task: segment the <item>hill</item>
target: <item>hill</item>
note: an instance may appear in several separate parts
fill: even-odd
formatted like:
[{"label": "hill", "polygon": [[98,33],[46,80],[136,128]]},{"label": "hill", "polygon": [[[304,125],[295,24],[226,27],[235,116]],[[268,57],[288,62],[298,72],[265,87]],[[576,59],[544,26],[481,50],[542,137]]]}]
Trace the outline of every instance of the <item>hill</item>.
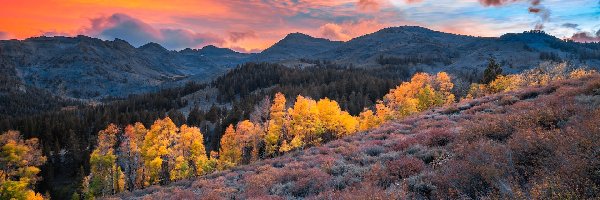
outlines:
[{"label": "hill", "polygon": [[525,198],[542,199],[559,197],[581,199],[598,198],[600,185],[598,147],[593,141],[597,142],[600,128],[596,122],[600,120],[600,77],[596,75],[579,79],[558,81],[545,86],[535,86],[464,101],[442,108],[438,108],[405,118],[388,122],[380,127],[330,142],[321,146],[291,152],[281,157],[265,160],[204,176],[194,180],[185,180],[161,187],[157,186],[122,194],[117,198],[132,199],[293,199],[297,198],[318,199],[374,199],[503,198],[514,199]]}]

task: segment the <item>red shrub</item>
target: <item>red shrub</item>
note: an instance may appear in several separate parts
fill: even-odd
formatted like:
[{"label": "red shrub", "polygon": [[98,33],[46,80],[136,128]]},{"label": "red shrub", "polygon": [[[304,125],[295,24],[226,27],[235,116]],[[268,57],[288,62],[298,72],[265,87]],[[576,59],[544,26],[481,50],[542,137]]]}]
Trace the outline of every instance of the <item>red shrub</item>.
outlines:
[{"label": "red shrub", "polygon": [[411,176],[415,175],[421,172],[425,167],[425,165],[423,161],[419,159],[412,157],[402,157],[397,160],[394,160],[386,162],[385,164],[387,171],[388,174],[399,179],[407,178]]}]

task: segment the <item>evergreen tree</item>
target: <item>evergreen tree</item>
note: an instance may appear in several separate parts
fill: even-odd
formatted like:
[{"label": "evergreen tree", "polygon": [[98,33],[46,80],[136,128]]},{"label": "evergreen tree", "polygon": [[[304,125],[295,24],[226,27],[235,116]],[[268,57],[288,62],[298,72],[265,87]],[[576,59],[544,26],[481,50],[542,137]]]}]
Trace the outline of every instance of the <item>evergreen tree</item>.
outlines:
[{"label": "evergreen tree", "polygon": [[499,75],[502,75],[502,69],[500,65],[496,63],[496,62],[495,58],[491,57],[489,59],[488,65],[484,72],[483,77],[480,83],[487,84],[491,82],[496,79]]}]

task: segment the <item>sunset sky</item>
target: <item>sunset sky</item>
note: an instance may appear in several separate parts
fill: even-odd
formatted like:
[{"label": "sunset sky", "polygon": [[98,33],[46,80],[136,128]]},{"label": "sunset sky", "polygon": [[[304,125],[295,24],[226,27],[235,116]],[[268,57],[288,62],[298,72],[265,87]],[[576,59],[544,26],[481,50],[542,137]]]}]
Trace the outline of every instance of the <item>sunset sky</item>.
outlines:
[{"label": "sunset sky", "polygon": [[39,35],[53,36],[58,35],[73,36],[81,34],[111,40],[115,38],[125,39],[135,46],[139,46],[149,42],[156,42],[169,49],[198,48],[210,44],[243,52],[257,52],[270,46],[291,32],[302,32],[312,36],[344,41],[391,26],[417,25],[440,31],[479,36],[498,36],[508,32],[520,32],[538,27],[560,38],[570,38],[575,35],[575,39],[582,41],[598,41],[600,37],[600,0],[209,0],[189,1],[172,0],[166,1],[140,1],[134,0],[122,1],[46,0],[42,1],[20,0],[0,0],[0,39],[22,39]]}]

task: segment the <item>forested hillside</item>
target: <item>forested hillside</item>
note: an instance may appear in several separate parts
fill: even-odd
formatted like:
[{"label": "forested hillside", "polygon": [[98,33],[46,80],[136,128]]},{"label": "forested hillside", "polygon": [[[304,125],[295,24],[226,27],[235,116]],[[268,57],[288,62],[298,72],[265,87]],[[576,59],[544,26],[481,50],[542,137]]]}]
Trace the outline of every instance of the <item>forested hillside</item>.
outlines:
[{"label": "forested hillside", "polygon": [[[386,95],[374,115],[385,117],[371,128],[344,136],[327,143],[303,143],[306,138],[301,140],[299,148],[293,149],[276,158],[261,160],[251,159],[249,164],[239,161],[242,165],[194,179],[183,180],[167,185],[122,193],[113,197],[129,199],[282,199],[296,198],[319,199],[429,199],[457,198],[546,199],[550,198],[573,199],[594,199],[600,196],[598,171],[599,165],[597,145],[600,115],[600,78],[597,73],[578,69],[566,70],[562,64],[548,68],[541,67],[522,74],[504,76],[500,75],[488,83],[472,85],[469,95],[458,103],[444,102],[447,95],[426,95],[439,94],[452,85],[442,83],[434,87],[435,80],[445,80],[444,75],[418,74]],[[252,134],[238,130],[250,130],[245,121],[227,129],[220,153],[210,155],[218,167],[234,155],[245,157],[245,145],[252,145]],[[294,120],[311,119],[293,117],[301,97],[283,116],[289,116],[290,124],[284,123],[283,130],[293,134]],[[278,109],[272,109],[269,122],[277,124]],[[271,108],[278,108],[281,97],[276,97]],[[365,114],[361,114],[359,126],[365,123]]]},{"label": "forested hillside", "polygon": [[[42,150],[49,160],[41,167],[41,180],[38,187],[38,191],[48,191],[53,197],[60,198],[70,197],[71,193],[78,187],[84,176],[90,172],[89,157],[93,147],[97,145],[96,134],[111,123],[122,126],[139,122],[149,128],[155,120],[168,116],[178,126],[185,124],[199,127],[202,131],[207,151],[217,151],[222,134],[228,125],[251,117],[256,105],[278,92],[282,92],[289,99],[293,99],[299,94],[314,98],[328,97],[339,102],[341,108],[355,115],[362,111],[363,107],[370,107],[390,89],[414,73],[415,69],[392,66],[370,70],[347,68],[324,62],[313,67],[303,68],[290,68],[276,64],[246,64],[209,84],[198,84],[190,83],[185,86],[142,95],[135,95],[122,99],[108,99],[101,103],[71,102],[61,100],[54,102],[42,101],[49,107],[31,112],[24,110],[7,110],[1,114],[5,116],[0,121],[0,131],[18,130],[27,138],[35,137],[39,139]],[[198,99],[193,98],[195,93],[216,89],[219,92],[208,97],[203,96]],[[217,99],[212,106],[202,106],[196,101],[204,98]],[[18,104],[30,101],[14,101],[5,108],[19,109]],[[33,93],[17,93],[6,96],[8,100],[15,100],[12,95],[24,94],[26,98]]]}]

